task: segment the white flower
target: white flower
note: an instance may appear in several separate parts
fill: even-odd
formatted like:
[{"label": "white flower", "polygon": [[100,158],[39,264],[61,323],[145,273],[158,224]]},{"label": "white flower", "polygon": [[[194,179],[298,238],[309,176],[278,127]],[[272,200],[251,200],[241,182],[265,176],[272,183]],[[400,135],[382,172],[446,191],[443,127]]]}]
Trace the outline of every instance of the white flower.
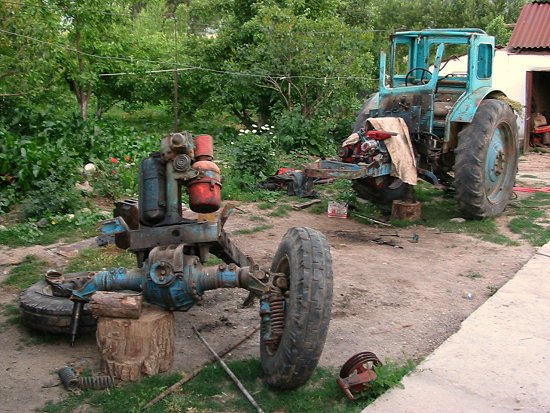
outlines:
[{"label": "white flower", "polygon": [[233,145],[234,145],[234,141],[231,141],[230,144]]},{"label": "white flower", "polygon": [[243,132],[246,134],[250,133],[250,130],[247,129]]},{"label": "white flower", "polygon": [[268,128],[271,126],[268,124],[263,125],[267,128]]},{"label": "white flower", "polygon": [[255,130],[254,128],[252,131],[253,134],[256,134],[257,132],[256,128]]},{"label": "white flower", "polygon": [[272,125],[271,124],[270,129],[274,129],[276,127]]},{"label": "white flower", "polygon": [[239,131],[241,134],[245,132],[245,130],[244,129],[240,129]]},{"label": "white flower", "polygon": [[242,133],[240,133],[237,135],[241,136],[244,134]]},{"label": "white flower", "polygon": [[252,124],[253,129],[254,128],[257,128],[257,125],[256,124]]},{"label": "white flower", "polygon": [[270,128],[264,125],[263,127],[262,125],[260,129],[263,130],[267,130]]}]

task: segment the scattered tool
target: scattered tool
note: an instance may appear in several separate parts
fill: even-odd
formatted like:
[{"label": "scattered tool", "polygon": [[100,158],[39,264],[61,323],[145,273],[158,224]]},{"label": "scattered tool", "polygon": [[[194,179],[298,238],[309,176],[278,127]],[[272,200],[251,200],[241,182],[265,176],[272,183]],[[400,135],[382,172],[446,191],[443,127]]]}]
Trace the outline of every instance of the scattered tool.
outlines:
[{"label": "scattered tool", "polygon": [[360,393],[366,390],[370,387],[370,383],[377,379],[377,375],[374,369],[374,367],[383,365],[374,353],[366,351],[357,354],[351,357],[343,366],[340,372],[340,376],[336,381],[349,400],[356,400],[354,393]]}]

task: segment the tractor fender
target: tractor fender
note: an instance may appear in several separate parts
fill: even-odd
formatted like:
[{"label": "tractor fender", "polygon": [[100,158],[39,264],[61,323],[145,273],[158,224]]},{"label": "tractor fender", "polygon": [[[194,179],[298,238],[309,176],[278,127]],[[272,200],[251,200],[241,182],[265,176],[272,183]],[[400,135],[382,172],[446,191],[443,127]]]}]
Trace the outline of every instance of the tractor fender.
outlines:
[{"label": "tractor fender", "polygon": [[448,142],[452,138],[451,133],[452,129],[450,124],[456,122],[466,123],[470,123],[476,113],[479,106],[483,100],[489,98],[506,96],[504,92],[488,87],[482,87],[471,93],[464,93],[459,99],[446,119],[445,136],[445,142]]}]

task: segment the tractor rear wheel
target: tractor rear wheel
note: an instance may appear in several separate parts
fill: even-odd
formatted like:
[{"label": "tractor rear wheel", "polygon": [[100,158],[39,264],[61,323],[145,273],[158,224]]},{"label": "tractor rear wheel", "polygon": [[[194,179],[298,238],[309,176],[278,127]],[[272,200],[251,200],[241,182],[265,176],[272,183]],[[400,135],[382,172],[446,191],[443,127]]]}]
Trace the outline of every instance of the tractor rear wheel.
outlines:
[{"label": "tractor rear wheel", "polygon": [[332,296],[332,262],[329,244],[321,233],[309,228],[290,228],[284,236],[272,261],[271,271],[286,278],[280,293],[271,296],[271,332],[282,327],[282,336],[273,340],[262,333],[260,342],[261,350],[261,362],[266,380],[270,385],[285,389],[293,389],[305,384],[315,369],[323,349],[331,316]]},{"label": "tractor rear wheel", "polygon": [[471,123],[458,134],[458,145],[455,152],[456,159],[455,166],[455,187],[459,208],[464,216],[468,218],[479,219],[497,216],[502,213],[511,197],[516,175],[518,162],[517,128],[515,115],[509,105],[502,101],[489,98],[481,103]]}]

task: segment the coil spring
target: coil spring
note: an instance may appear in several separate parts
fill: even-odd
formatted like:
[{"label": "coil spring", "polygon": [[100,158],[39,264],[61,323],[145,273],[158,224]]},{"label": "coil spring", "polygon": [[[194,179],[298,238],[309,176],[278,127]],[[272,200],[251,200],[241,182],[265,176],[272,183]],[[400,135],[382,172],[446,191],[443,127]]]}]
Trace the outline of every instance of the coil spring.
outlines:
[{"label": "coil spring", "polygon": [[78,379],[73,369],[74,368],[68,367],[70,366],[65,366],[58,371],[58,374],[64,386],[67,390],[75,390],[78,386]]},{"label": "coil spring", "polygon": [[101,390],[114,387],[113,377],[109,376],[88,376],[82,377],[78,377],[78,387],[83,390],[88,389],[97,390]]},{"label": "coil spring", "polygon": [[278,345],[281,339],[284,330],[285,308],[285,300],[283,296],[279,294],[271,294],[269,299],[271,312],[271,329],[272,339],[270,340],[270,344],[276,346]]}]

